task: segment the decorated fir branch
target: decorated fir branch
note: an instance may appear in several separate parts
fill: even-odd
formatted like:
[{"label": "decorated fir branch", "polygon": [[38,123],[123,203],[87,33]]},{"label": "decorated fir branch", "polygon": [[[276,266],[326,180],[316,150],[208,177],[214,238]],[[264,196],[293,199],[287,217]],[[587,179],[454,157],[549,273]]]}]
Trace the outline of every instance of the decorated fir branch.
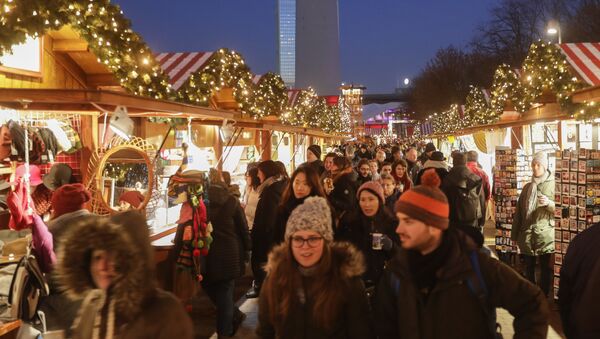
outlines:
[{"label": "decorated fir branch", "polygon": [[496,121],[502,113],[507,107],[521,113],[526,112],[531,106],[531,102],[526,95],[525,87],[520,78],[519,73],[510,66],[506,64],[502,64],[498,68],[495,73],[491,91],[491,110],[490,115],[493,121]]},{"label": "decorated fir branch", "polygon": [[279,74],[268,72],[262,76],[258,83],[255,87],[254,98],[256,109],[254,113],[254,118],[262,118],[266,116],[280,116],[285,109],[288,101],[287,90],[283,80]]},{"label": "decorated fir branch", "polygon": [[476,125],[481,125],[495,122],[499,116],[496,112],[491,109],[490,104],[484,93],[484,90],[478,87],[471,86],[470,91],[466,99],[463,120],[463,126],[468,127]]},{"label": "decorated fir branch", "polygon": [[113,72],[122,86],[132,93],[157,99],[168,99],[172,94],[168,83],[168,79],[154,58],[150,49],[140,36],[133,31],[129,21],[123,14],[118,5],[111,4],[109,0],[90,1],[78,0],[58,0],[54,1],[40,0],[17,1],[11,0],[0,0],[2,11],[0,15],[0,54],[10,53],[12,46],[25,42],[27,37],[40,37],[50,30],[58,30],[65,25],[69,25],[89,42],[89,48],[98,57],[98,61],[103,64]]}]

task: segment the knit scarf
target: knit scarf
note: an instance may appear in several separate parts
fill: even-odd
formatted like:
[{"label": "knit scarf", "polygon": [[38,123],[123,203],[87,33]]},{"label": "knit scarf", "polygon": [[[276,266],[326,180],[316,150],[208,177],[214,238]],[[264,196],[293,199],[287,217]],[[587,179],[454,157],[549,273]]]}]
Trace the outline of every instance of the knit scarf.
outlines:
[{"label": "knit scarf", "polygon": [[527,210],[524,220],[528,220],[537,207],[538,201],[537,203],[538,197],[538,186],[547,180],[551,172],[546,171],[542,176],[538,177],[533,176],[531,183],[527,186],[527,190],[523,192],[525,194]]}]

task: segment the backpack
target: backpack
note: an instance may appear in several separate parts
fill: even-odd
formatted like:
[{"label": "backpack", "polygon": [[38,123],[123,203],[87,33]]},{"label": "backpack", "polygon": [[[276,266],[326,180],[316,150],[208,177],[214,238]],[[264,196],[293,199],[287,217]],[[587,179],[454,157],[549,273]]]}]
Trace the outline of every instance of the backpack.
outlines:
[{"label": "backpack", "polygon": [[[495,306],[490,304],[488,300],[488,290],[480,268],[478,256],[479,250],[474,250],[469,253],[469,259],[476,276],[470,276],[466,282],[470,291],[478,300],[488,324],[488,327],[491,338],[498,339],[502,339],[501,328],[497,321],[496,310]],[[401,281],[393,272],[390,272],[390,284],[396,298],[399,294]],[[488,252],[481,251],[481,253],[489,255]]]},{"label": "backpack", "polygon": [[11,306],[11,314],[13,318],[17,318],[26,321],[31,321],[36,315],[40,298],[49,295],[49,288],[40,269],[35,256],[28,254],[21,258],[16,267],[10,287],[8,301]]},{"label": "backpack", "polygon": [[481,198],[480,196],[483,182],[479,181],[474,185],[470,187],[468,179],[464,188],[459,185],[455,186],[456,190],[456,194],[453,207],[456,212],[456,217],[459,222],[462,223],[474,222],[482,218],[483,214],[481,203]]}]

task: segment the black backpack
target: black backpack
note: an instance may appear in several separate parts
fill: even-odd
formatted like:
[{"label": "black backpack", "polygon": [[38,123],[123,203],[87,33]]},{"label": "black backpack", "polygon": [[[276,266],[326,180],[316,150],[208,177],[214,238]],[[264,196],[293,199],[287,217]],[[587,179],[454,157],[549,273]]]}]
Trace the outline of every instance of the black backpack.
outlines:
[{"label": "black backpack", "polygon": [[462,224],[474,222],[482,218],[483,214],[481,203],[481,196],[482,184],[481,180],[474,182],[467,179],[465,185],[456,185],[455,187],[456,193],[453,207],[456,213],[456,220]]},{"label": "black backpack", "polygon": [[11,315],[16,318],[26,321],[31,321],[36,316],[40,298],[49,295],[49,289],[34,255],[29,254],[22,257],[15,270],[11,284],[8,299],[11,309]]}]

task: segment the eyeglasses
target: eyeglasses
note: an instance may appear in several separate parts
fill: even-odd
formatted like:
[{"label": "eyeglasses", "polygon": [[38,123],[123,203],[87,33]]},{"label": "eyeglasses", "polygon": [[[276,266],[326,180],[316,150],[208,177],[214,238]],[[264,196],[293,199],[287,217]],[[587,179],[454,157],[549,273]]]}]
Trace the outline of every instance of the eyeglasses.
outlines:
[{"label": "eyeglasses", "polygon": [[323,238],[321,237],[310,237],[306,239],[299,236],[296,236],[291,238],[293,247],[299,248],[303,247],[305,243],[307,243],[309,247],[313,248],[318,246]]}]

